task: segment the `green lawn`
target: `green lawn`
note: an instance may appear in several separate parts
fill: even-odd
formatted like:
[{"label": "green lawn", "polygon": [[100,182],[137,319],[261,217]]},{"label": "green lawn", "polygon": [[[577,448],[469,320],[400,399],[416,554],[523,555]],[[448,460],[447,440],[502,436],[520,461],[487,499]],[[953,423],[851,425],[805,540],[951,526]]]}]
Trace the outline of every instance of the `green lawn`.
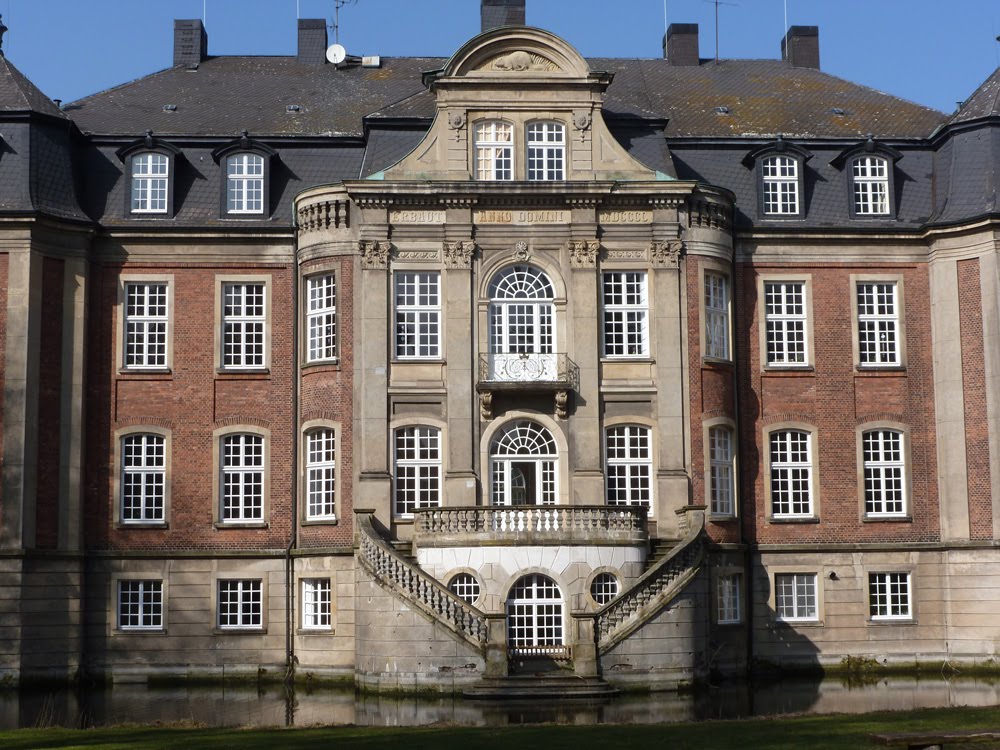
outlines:
[{"label": "green lawn", "polygon": [[550,725],[473,728],[458,727],[390,728],[335,727],[317,728],[220,729],[183,727],[125,727],[82,730],[52,729],[30,729],[0,732],[0,748],[11,750],[50,748],[189,750],[232,748],[239,750],[342,748],[361,748],[365,750],[500,750],[540,748],[547,750],[608,750],[612,748],[688,750],[860,750],[871,746],[867,736],[874,732],[892,732],[1000,728],[1000,708],[974,708],[970,709],[946,709],[854,715],[810,716],[680,724],[638,725],[562,726]]}]

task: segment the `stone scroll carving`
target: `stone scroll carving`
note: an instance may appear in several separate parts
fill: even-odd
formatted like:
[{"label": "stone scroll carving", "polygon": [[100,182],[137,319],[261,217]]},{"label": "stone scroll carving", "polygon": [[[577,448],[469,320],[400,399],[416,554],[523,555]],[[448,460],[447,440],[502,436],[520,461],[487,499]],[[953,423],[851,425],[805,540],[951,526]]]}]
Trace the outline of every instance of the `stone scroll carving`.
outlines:
[{"label": "stone scroll carving", "polygon": [[515,259],[521,262],[526,262],[530,260],[530,253],[527,242],[523,241],[518,241],[515,246],[515,253],[514,255]]},{"label": "stone scroll carving", "polygon": [[669,240],[667,241],[651,243],[648,248],[651,262],[655,266],[669,268],[679,268],[679,262],[682,255],[684,246],[682,240]]},{"label": "stone scroll carving", "polygon": [[361,265],[363,269],[376,270],[384,270],[388,268],[391,248],[391,243],[388,241],[372,241],[364,240],[359,243],[359,248],[361,255]]},{"label": "stone scroll carving", "polygon": [[598,257],[600,250],[600,242],[597,240],[584,240],[580,241],[572,240],[567,243],[569,252],[571,267],[576,268],[589,268],[596,267]]}]

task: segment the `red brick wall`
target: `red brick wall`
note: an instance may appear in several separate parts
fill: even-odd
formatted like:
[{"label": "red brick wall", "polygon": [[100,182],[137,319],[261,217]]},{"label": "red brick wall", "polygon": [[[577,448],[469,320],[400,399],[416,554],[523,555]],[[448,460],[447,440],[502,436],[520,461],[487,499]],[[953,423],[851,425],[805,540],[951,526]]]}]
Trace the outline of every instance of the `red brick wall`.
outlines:
[{"label": "red brick wall", "polygon": [[[740,388],[744,534],[757,543],[790,543],[928,541],[939,539],[928,274],[925,264],[853,267],[837,264],[768,267],[739,264],[736,273],[736,311]],[[763,372],[759,339],[758,300],[758,272],[797,273],[811,277],[815,370],[808,372]],[[857,425],[876,420],[896,421],[909,426],[911,438],[911,521],[862,522],[863,500],[858,486]],[[813,484],[819,488],[819,523],[799,524],[769,522],[769,498],[764,494],[768,455],[762,434],[764,426],[784,421],[806,422],[814,426],[820,471]],[[901,274],[903,278],[907,356],[906,371],[859,372],[854,368],[852,306],[851,274]]]},{"label": "red brick wall", "polygon": [[982,303],[980,280],[980,263],[978,259],[957,262],[959,315],[961,331],[966,448],[966,463],[968,475],[968,497],[971,538],[984,540],[993,538],[991,483],[983,334]]},{"label": "red brick wall", "polygon": [[62,378],[63,291],[64,283],[64,260],[44,258],[42,265],[42,294],[40,328],[38,415],[37,494],[36,504],[36,547],[41,548],[55,548],[58,542],[60,431]]}]

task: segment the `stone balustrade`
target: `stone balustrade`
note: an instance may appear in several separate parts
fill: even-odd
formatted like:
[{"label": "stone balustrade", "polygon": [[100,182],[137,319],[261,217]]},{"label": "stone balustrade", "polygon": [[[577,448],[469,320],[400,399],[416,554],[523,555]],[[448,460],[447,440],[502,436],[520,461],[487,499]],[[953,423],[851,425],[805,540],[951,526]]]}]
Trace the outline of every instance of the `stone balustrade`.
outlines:
[{"label": "stone balustrade", "polygon": [[586,506],[548,505],[544,506],[487,506],[420,509],[414,513],[413,541],[416,547],[459,547],[495,543],[529,545],[545,544],[644,545],[648,539],[645,508],[641,506]]}]

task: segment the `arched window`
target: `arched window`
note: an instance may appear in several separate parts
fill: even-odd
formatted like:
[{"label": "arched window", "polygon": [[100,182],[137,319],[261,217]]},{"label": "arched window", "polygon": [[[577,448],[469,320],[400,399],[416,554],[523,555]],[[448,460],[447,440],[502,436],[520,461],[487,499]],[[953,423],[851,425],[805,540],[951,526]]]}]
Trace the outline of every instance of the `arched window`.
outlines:
[{"label": "arched window", "polygon": [[889,429],[865,431],[862,436],[865,506],[865,515],[871,517],[905,516],[905,471],[906,473],[903,432]]},{"label": "arched window", "polygon": [[441,503],[441,478],[442,456],[440,444],[440,430],[433,427],[418,426],[401,428],[395,430],[394,475],[395,514],[408,517],[417,509],[439,507]]},{"label": "arched window", "polygon": [[479,598],[481,593],[481,587],[479,582],[476,577],[469,573],[459,573],[452,578],[448,585],[450,591],[468,604],[474,606]]},{"label": "arched window", "polygon": [[555,380],[557,376],[557,362],[554,353],[555,328],[554,299],[554,288],[548,276],[534,266],[516,265],[499,271],[492,279],[488,291],[490,298],[489,321],[490,380],[509,381],[536,381]]},{"label": "arched window", "polygon": [[540,425],[529,420],[516,420],[504,427],[495,437],[491,446],[491,504],[496,505],[551,505],[556,503],[557,494],[556,481],[557,448],[551,433]]},{"label": "arched window", "polygon": [[485,121],[476,124],[474,137],[475,169],[476,179],[487,181],[508,181],[513,179],[513,128],[511,124],[500,121]]},{"label": "arched window", "polygon": [[124,436],[121,440],[120,518],[123,524],[139,524],[165,521],[166,469],[166,439],[160,434],[134,433]]},{"label": "arched window", "polygon": [[564,124],[556,122],[535,122],[528,125],[526,134],[528,159],[527,164],[528,181],[556,181],[565,179],[565,155],[566,145]]},{"label": "arched window", "polygon": [[326,428],[310,431],[306,437],[306,493],[307,497],[306,520],[336,520],[335,491],[335,434],[333,429]]},{"label": "arched window", "polygon": [[735,514],[735,490],[733,438],[732,430],[726,426],[712,426],[708,432],[709,480],[710,514],[730,517]]},{"label": "arched window", "polygon": [[265,160],[263,156],[255,153],[236,153],[226,158],[227,180],[227,214],[263,214],[265,210],[264,199],[265,169]]},{"label": "arched window", "polygon": [[562,594],[557,584],[549,577],[539,574],[532,574],[519,579],[510,590],[507,602],[508,648],[513,654],[530,655],[562,654],[565,650],[564,641],[563,612],[564,604]]},{"label": "arched window", "polygon": [[591,596],[597,604],[602,606],[611,602],[614,598],[618,596],[620,589],[620,585],[616,576],[609,572],[603,572],[596,575],[592,580],[590,590]]},{"label": "arched window", "polygon": [[652,512],[652,457],[650,428],[636,425],[624,425],[608,428],[606,432],[606,497],[608,505],[641,505]]},{"label": "arched window", "polygon": [[788,517],[806,517],[814,515],[812,493],[812,450],[810,433],[799,430],[783,430],[772,432],[769,437],[770,489],[772,514],[775,518]]}]

